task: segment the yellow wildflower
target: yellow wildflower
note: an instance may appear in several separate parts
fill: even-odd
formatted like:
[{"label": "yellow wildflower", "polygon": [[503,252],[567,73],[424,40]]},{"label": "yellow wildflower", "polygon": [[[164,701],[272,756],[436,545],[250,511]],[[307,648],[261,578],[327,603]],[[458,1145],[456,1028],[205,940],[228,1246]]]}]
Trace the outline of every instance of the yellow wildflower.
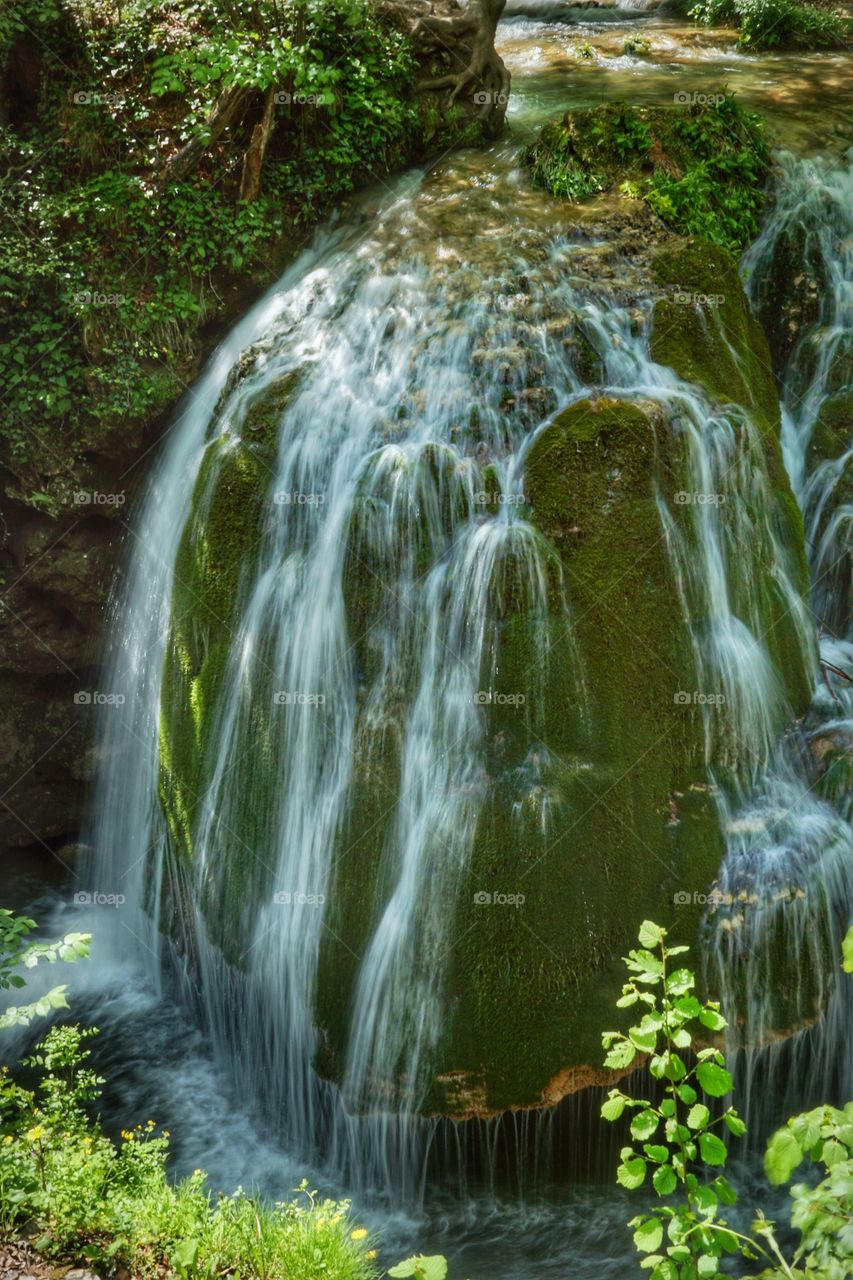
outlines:
[{"label": "yellow wildflower", "polygon": [[374,1260],[377,1256],[377,1251],[374,1249],[366,1251],[365,1258],[369,1260]]},{"label": "yellow wildflower", "polygon": [[33,1143],[37,1141],[43,1137],[44,1130],[42,1125],[36,1125],[27,1131],[25,1136],[27,1141]]},{"label": "yellow wildflower", "polygon": [[368,1229],[361,1227],[359,1227],[352,1230],[351,1235],[351,1240],[357,1241],[365,1239],[368,1235]]}]

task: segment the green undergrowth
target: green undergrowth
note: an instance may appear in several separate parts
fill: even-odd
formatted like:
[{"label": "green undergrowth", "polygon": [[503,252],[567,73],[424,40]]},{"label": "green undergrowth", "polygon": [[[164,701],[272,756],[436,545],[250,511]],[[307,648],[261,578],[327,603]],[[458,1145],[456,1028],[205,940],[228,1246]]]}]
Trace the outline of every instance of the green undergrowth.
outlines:
[{"label": "green undergrowth", "polygon": [[690,15],[707,25],[731,24],[739,29],[739,45],[751,49],[787,49],[812,50],[845,48],[849,45],[851,34],[851,21],[840,14],[816,5],[798,3],[794,0],[700,0],[690,11]]},{"label": "green undergrowth", "polygon": [[[103,435],[166,410],[194,376],[209,328],[245,306],[247,292],[270,284],[316,222],[358,186],[401,164],[426,145],[431,125],[413,90],[416,71],[407,36],[364,0],[233,0],[223,7],[210,0],[124,0],[83,6],[72,0],[16,0],[0,14],[0,97],[10,104],[0,136],[0,378],[3,387],[2,442],[19,460],[37,456],[59,437],[81,452],[97,450]],[[279,86],[259,194],[250,202],[239,199],[243,160],[269,88]],[[250,90],[245,107],[213,143],[205,121],[218,96],[235,85]],[[164,165],[195,138],[203,144],[200,162],[183,180],[164,181]]]},{"label": "green undergrowth", "polygon": [[125,1269],[141,1280],[169,1276],[184,1280],[212,1280],[216,1276],[255,1277],[276,1280],[372,1280],[378,1275],[370,1234],[351,1219],[349,1203],[322,1199],[303,1182],[290,1200],[272,1204],[238,1190],[231,1194],[213,1194],[201,1169],[175,1183],[168,1175],[169,1135],[147,1119],[111,1139],[92,1115],[104,1082],[90,1067],[87,1043],[93,1032],[67,1026],[53,1028],[25,1064],[38,1078],[32,1089],[0,1076],[0,1241],[26,1236],[31,1248],[46,1260],[86,1265],[103,1274]]},{"label": "green undergrowth", "polygon": [[731,94],[708,95],[710,101],[671,108],[632,107],[622,102],[571,112],[544,125],[539,139],[523,153],[534,183],[565,199],[582,200],[601,192],[618,190],[627,198],[643,198],[663,221],[682,234],[692,234],[737,252],[756,235],[764,201],[764,185],[770,157],[761,118],[740,106]]}]

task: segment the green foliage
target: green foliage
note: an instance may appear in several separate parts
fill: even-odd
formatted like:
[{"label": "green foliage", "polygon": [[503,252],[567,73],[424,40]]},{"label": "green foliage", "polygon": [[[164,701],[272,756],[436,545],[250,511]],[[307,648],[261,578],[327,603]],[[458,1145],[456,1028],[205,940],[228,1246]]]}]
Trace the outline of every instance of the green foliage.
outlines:
[{"label": "green foliage", "polygon": [[656,168],[646,199],[657,214],[681,233],[696,235],[736,252],[756,236],[764,203],[764,183],[770,156],[761,118],[741,107],[732,95],[723,95],[699,113],[692,107],[674,123],[674,152],[691,157],[678,178],[662,168]]},{"label": "green foliage", "polygon": [[644,56],[651,52],[651,41],[647,38],[640,36],[629,36],[623,42],[622,51],[624,55]]},{"label": "green foliage", "polygon": [[[29,917],[17,916],[7,909],[0,909],[0,990],[20,989],[26,986],[25,978],[16,971],[20,968],[31,969],[40,963],[73,962],[88,955],[91,936],[81,933],[71,933],[56,942],[44,943],[26,941],[37,926]],[[52,1010],[67,1008],[66,985],[61,985],[52,989],[36,1001],[26,1005],[8,1007],[0,1013],[0,1031],[18,1025],[27,1025],[36,1017],[47,1016]]]},{"label": "green foliage", "polygon": [[104,1272],[124,1266],[146,1280],[171,1272],[186,1280],[201,1280],[224,1274],[276,1280],[374,1280],[374,1254],[367,1229],[353,1226],[348,1203],[320,1200],[303,1182],[298,1200],[268,1205],[237,1190],[233,1195],[211,1198],[200,1170],[176,1185],[167,1178],[168,1133],[158,1133],[152,1120],[123,1131],[119,1144],[112,1143],[89,1113],[104,1081],[88,1067],[86,1042],[95,1032],[68,1026],[52,1029],[25,1065],[42,1074],[35,1090],[24,1089],[4,1076],[0,1082],[0,1230],[26,1232],[43,1256],[85,1262]]},{"label": "green foliage", "polygon": [[853,973],[853,927],[851,927],[842,941],[842,966],[845,973]]},{"label": "green foliage", "polygon": [[[689,969],[671,966],[671,961],[689,948],[666,946],[666,930],[646,920],[639,931],[640,948],[630,951],[624,963],[633,976],[624,986],[617,1008],[637,1008],[641,1020],[626,1032],[604,1032],[605,1066],[614,1069],[629,1069],[640,1054],[647,1055],[650,1074],[664,1087],[660,1102],[633,1098],[618,1089],[612,1089],[600,1112],[605,1120],[618,1121],[626,1111],[633,1113],[629,1128],[633,1144],[623,1147],[616,1181],[630,1191],[643,1185],[648,1177],[657,1196],[663,1201],[680,1190],[681,1202],[664,1204],[631,1220],[635,1245],[652,1280],[687,1280],[719,1274],[723,1253],[742,1252],[749,1258],[757,1255],[729,1226],[718,1210],[735,1202],[735,1191],[723,1174],[714,1172],[726,1165],[727,1147],[714,1128],[742,1137],[746,1127],[734,1108],[714,1109],[700,1098],[700,1090],[712,1101],[729,1093],[732,1083],[723,1054],[713,1047],[698,1048],[692,1066],[683,1055],[697,1043],[727,1026],[715,1002],[701,1002],[694,993],[695,978]],[[699,1177],[702,1164],[711,1171],[711,1177]]]},{"label": "green foliage", "polygon": [[[43,57],[39,103],[0,130],[0,155],[6,175],[0,182],[0,369],[6,411],[0,432],[20,458],[37,457],[57,431],[81,442],[126,420],[146,420],[171,405],[195,373],[199,330],[221,310],[223,290],[239,275],[266,284],[278,272],[283,248],[300,243],[306,227],[325,215],[348,191],[403,161],[420,139],[421,115],[414,88],[415,66],[407,37],[363,0],[232,0],[223,7],[211,0],[181,0],[166,6],[146,0],[104,0],[94,8],[66,0],[17,0],[0,18],[0,58],[27,25],[35,31]],[[234,84],[250,90],[249,106],[220,141],[209,147],[189,181],[163,185],[162,164],[190,139],[206,142],[207,118],[221,92]],[[263,103],[263,90],[280,87],[259,197],[250,204],[238,202],[242,160]]]},{"label": "green foliage", "polygon": [[573,112],[544,126],[538,141],[526,149],[523,157],[535,184],[562,198],[581,200],[604,190],[617,189],[629,198],[645,198],[655,212],[681,234],[693,234],[737,252],[757,234],[764,198],[764,184],[770,158],[760,117],[743,109],[732,95],[723,93],[671,110],[630,106],[618,103],[599,108]]},{"label": "green foliage", "polygon": [[576,57],[582,60],[593,60],[595,57],[595,48],[588,42],[581,42],[576,45],[574,51]]},{"label": "green foliage", "polygon": [[410,1258],[389,1269],[387,1274],[397,1280],[412,1276],[414,1280],[445,1280],[448,1268],[446,1260],[443,1255],[434,1255],[430,1256],[418,1255]]},{"label": "green foliage", "polygon": [[850,21],[815,5],[791,0],[699,0],[690,11],[691,16],[708,25],[731,24],[739,28],[739,45],[753,49],[787,48],[804,49],[844,48],[850,37]]},{"label": "green foliage", "polygon": [[846,1280],[853,1252],[853,1103],[848,1103],[842,1111],[826,1105],[791,1118],[768,1142],[764,1164],[769,1181],[776,1185],[787,1182],[805,1160],[823,1168],[825,1175],[817,1184],[797,1183],[791,1189],[792,1204],[791,1223],[802,1235],[794,1260],[795,1265],[802,1265],[805,1275],[828,1280]]}]

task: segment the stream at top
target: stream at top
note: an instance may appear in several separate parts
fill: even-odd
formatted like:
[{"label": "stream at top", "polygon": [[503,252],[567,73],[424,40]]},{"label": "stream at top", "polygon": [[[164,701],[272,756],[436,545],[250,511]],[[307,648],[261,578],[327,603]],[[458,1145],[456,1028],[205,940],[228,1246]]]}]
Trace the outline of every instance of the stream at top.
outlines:
[{"label": "stream at top", "polygon": [[[526,406],[507,427],[500,379],[487,367],[477,390],[483,408],[478,430],[505,496],[521,495],[525,454],[540,422],[583,393],[583,383],[550,333],[563,313],[581,307],[609,389],[677,407],[698,491],[718,492],[736,484],[758,440],[648,356],[648,305],[621,302],[623,282],[608,247],[575,235],[553,199],[532,189],[517,164],[519,150],[554,111],[619,99],[653,105],[728,88],[769,116],[781,193],[771,220],[743,260],[747,288],[758,303],[777,237],[791,218],[809,225],[808,246],[827,283],[820,321],[822,358],[793,349],[782,422],[785,459],[806,523],[825,660],[850,668],[853,648],[830,596],[843,580],[851,508],[824,514],[847,457],[811,468],[807,450],[831,360],[850,332],[851,172],[843,160],[845,63],[839,55],[742,55],[730,33],[703,30],[648,9],[566,9],[552,2],[510,2],[498,44],[514,78],[507,137],[485,150],[454,153],[425,172],[410,171],[359,196],[219,347],[171,430],[141,511],[110,687],[132,689],[126,718],[105,723],[93,884],[122,868],[123,920],[49,896],[30,908],[47,929],[92,928],[94,957],[71,976],[73,1012],[102,1028],[97,1064],[110,1083],[104,1111],[128,1126],[151,1115],[171,1130],[176,1174],[204,1167],[214,1189],[253,1188],[284,1199],[303,1177],[332,1195],[352,1195],[361,1221],[382,1231],[386,1262],[416,1251],[446,1253],[458,1280],[624,1277],[635,1267],[627,1222],[639,1205],[613,1185],[617,1145],[602,1138],[597,1097],[574,1096],[550,1112],[456,1126],[352,1115],[310,1069],[310,1015],[319,913],[302,912],[283,943],[274,909],[246,928],[251,958],[240,980],[228,973],[200,918],[194,923],[201,1010],[197,1024],[160,980],[161,939],[150,906],[169,867],[157,810],[157,722],[174,562],[187,514],[187,477],[198,473],[221,393],[223,448],[254,389],[297,368],[307,368],[281,428],[275,494],[323,492],[323,503],[281,504],[267,524],[232,651],[199,841],[208,924],[229,888],[226,855],[253,784],[247,708],[273,670],[290,682],[276,687],[309,691],[336,672],[321,718],[292,717],[283,732],[277,887],[321,896],[349,793],[358,673],[351,668],[339,603],[345,528],[357,499],[391,517],[363,518],[361,542],[392,587],[382,661],[367,703],[378,722],[390,712],[413,660],[417,673],[402,764],[403,804],[393,822],[393,890],[365,950],[356,989],[342,1097],[370,1101],[378,1074],[392,1066],[410,1081],[413,1106],[441,1012],[442,913],[423,908],[425,883],[451,895],[483,796],[475,678],[493,648],[494,584],[512,561],[535,633],[553,570],[543,538],[508,503],[494,519],[480,520],[475,497],[483,482],[474,440],[454,423],[481,346],[512,353],[523,325],[538,356],[518,372]],[[770,962],[761,940],[784,926],[787,945],[820,969],[814,933],[836,937],[850,911],[850,796],[833,806],[812,795],[798,756],[808,738],[838,741],[850,734],[853,696],[820,686],[815,616],[798,601],[786,550],[770,527],[753,529],[735,506],[725,529],[714,507],[696,508],[694,554],[687,554],[663,499],[659,509],[687,614],[699,599],[712,624],[695,642],[697,668],[727,691],[738,741],[750,740],[753,753],[720,803],[729,841],[720,887],[735,898],[758,883],[771,904],[706,958],[729,1002],[736,1002],[734,969],[747,970],[748,1007],[737,1009],[743,1041],[760,1041]],[[800,1103],[853,1094],[850,1005],[826,973],[826,1018],[778,1053],[739,1054],[743,1109],[773,1125]],[[814,674],[816,698],[796,740],[782,737],[787,718],[755,617],[737,618],[729,601],[739,542],[759,537]],[[771,915],[794,875],[819,877],[826,893],[820,920],[811,906]],[[746,1221],[754,1204],[778,1209],[748,1160],[739,1168]],[[435,508],[433,459],[438,442],[460,463]],[[416,426],[388,426],[403,390]],[[341,408],[336,429],[315,430],[331,397]],[[647,56],[623,53],[628,33],[651,40]],[[247,348],[254,355],[236,388],[227,377]],[[445,850],[437,886],[433,840]],[[329,753],[318,723],[343,746]],[[435,560],[428,574],[415,570],[417,556]],[[425,975],[413,955],[435,956]],[[445,497],[455,525],[447,543]]]}]

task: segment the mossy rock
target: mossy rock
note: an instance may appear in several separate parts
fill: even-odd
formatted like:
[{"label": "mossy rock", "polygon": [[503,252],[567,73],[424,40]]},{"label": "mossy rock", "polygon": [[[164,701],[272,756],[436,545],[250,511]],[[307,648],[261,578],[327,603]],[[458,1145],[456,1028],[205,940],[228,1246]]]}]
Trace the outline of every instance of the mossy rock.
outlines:
[{"label": "mossy rock", "polygon": [[230,438],[221,437],[208,446],[195,487],[191,512],[182,537],[175,565],[171,626],[165,659],[160,734],[160,792],[174,851],[180,858],[191,859],[200,799],[205,789],[206,752],[242,598],[241,589],[252,569],[252,552],[259,542],[261,510],[270,474],[252,450]]},{"label": "mossy rock", "polygon": [[823,461],[830,461],[838,458],[848,451],[853,440],[853,392],[847,391],[830,396],[822,405],[812,435],[809,446],[812,467]]},{"label": "mossy rock", "polygon": [[765,430],[778,438],[780,426],[779,400],[767,343],[762,328],[751,312],[739,278],[737,262],[728,250],[693,237],[657,248],[651,260],[654,280],[672,295],[655,303],[650,352],[658,363],[669,366],[684,380],[701,385],[713,399],[723,404],[737,402],[753,413]]},{"label": "mossy rock", "polygon": [[[613,1006],[623,980],[619,959],[644,915],[672,924],[680,940],[695,939],[701,907],[673,908],[676,891],[701,891],[715,876],[723,848],[708,788],[701,785],[701,727],[675,700],[675,692],[695,684],[692,644],[681,614],[655,499],[656,484],[670,491],[681,475],[681,441],[669,432],[656,406],[601,398],[574,403],[537,437],[528,457],[525,480],[534,522],[556,547],[571,605],[571,622],[554,610],[540,721],[520,714],[514,733],[507,718],[514,713],[488,707],[492,792],[481,814],[465,889],[457,904],[451,985],[452,1031],[442,1049],[431,1105],[439,1110],[459,1107],[460,1081],[467,1081],[483,1110],[541,1102],[554,1078],[568,1066],[599,1066],[601,1028],[614,1020]],[[503,687],[521,689],[538,662],[527,627],[506,627],[497,661]],[[502,904],[499,895],[524,896],[523,904]]]},{"label": "mossy rock", "polygon": [[678,232],[695,234],[733,249],[741,248],[756,235],[764,201],[763,187],[769,168],[769,154],[760,117],[741,108],[730,94],[707,95],[707,101],[674,108],[637,107],[621,102],[568,112],[543,126],[538,140],[525,150],[523,158],[535,183],[557,196],[575,201],[588,199],[601,192],[621,190],[628,198],[644,198],[661,219]]}]

